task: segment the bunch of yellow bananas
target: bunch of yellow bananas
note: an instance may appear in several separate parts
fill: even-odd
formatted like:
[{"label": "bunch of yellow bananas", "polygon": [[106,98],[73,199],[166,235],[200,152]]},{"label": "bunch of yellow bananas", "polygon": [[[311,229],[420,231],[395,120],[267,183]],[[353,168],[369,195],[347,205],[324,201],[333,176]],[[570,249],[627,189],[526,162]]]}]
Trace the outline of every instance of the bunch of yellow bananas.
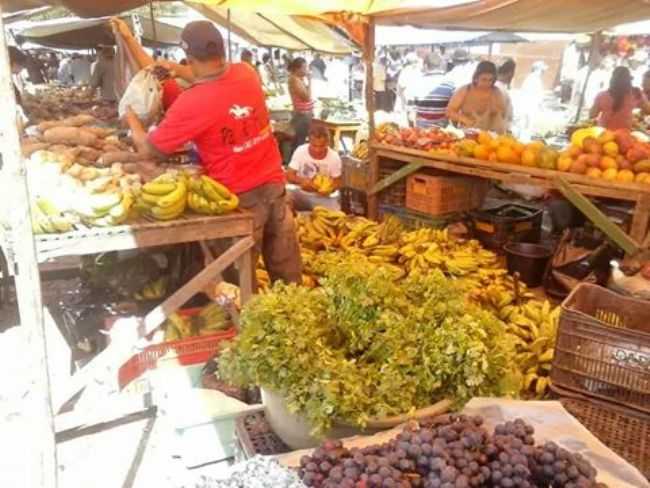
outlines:
[{"label": "bunch of yellow bananas", "polygon": [[237,208],[239,201],[237,196],[229,191],[226,187],[206,175],[193,178],[189,181],[188,205],[194,212],[207,215],[217,215],[229,212]]},{"label": "bunch of yellow bananas", "polygon": [[359,144],[355,145],[351,154],[354,158],[362,160],[366,160],[368,158],[369,150],[368,141],[361,141]]},{"label": "bunch of yellow bananas", "polygon": [[328,176],[320,174],[318,174],[313,178],[312,183],[318,193],[324,196],[330,195],[335,189],[334,180]]},{"label": "bunch of yellow bananas", "polygon": [[136,292],[133,297],[134,299],[139,301],[152,300],[159,300],[163,298],[167,292],[168,281],[166,277],[161,277],[147,284],[140,292]]},{"label": "bunch of yellow bananas", "polygon": [[514,347],[514,358],[522,376],[521,390],[524,395],[539,398],[546,397],[550,383],[550,372],[553,359],[556,334],[560,315],[560,307],[552,307],[549,302],[535,299],[533,294],[528,291],[524,285],[520,284],[519,297],[516,296],[511,277],[507,276],[497,283],[474,291],[471,297],[485,308],[490,310],[503,321]]},{"label": "bunch of yellow bananas", "polygon": [[144,215],[159,220],[172,220],[177,218],[182,215],[185,210],[187,204],[188,184],[186,176],[181,174],[177,175],[166,173],[143,185],[140,193],[137,198],[136,207],[139,212]]},{"label": "bunch of yellow bananas", "polygon": [[163,325],[165,333],[165,341],[173,341],[198,336],[206,336],[229,328],[231,324],[225,311],[217,303],[212,303],[202,308],[198,315],[190,316],[181,315],[177,313],[171,314]]}]

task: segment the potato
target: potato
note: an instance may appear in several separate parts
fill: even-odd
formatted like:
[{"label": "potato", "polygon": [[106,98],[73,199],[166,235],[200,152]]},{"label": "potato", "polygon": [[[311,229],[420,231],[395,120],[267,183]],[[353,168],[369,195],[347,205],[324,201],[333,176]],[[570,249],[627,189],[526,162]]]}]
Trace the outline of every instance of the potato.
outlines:
[{"label": "potato", "polygon": [[75,146],[95,146],[98,140],[96,135],[83,131],[76,127],[56,127],[46,130],[43,137],[45,141],[55,144],[67,144]]},{"label": "potato", "polygon": [[141,160],[146,157],[138,153],[125,151],[117,151],[115,152],[107,152],[102,155],[98,162],[105,166],[109,166],[117,162],[125,163],[132,162],[136,162]]}]

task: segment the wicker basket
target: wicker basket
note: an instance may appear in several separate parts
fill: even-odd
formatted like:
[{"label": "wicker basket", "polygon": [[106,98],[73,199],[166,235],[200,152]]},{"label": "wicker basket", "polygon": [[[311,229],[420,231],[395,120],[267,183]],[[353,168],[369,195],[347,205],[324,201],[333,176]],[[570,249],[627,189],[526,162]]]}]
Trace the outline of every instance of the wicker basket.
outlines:
[{"label": "wicker basket", "polygon": [[443,215],[456,212],[463,212],[475,209],[481,206],[488,192],[489,184],[485,179],[459,176],[435,175],[419,172],[408,177],[406,185],[406,207],[413,210],[435,216]]},{"label": "wicker basket", "polygon": [[623,458],[636,467],[646,478],[650,479],[650,417],[642,414],[634,414],[626,410],[593,402],[586,399],[570,398],[562,398],[561,402],[565,409],[580,421],[593,435]]},{"label": "wicker basket", "polygon": [[596,285],[581,284],[563,301],[551,377],[552,383],[560,388],[650,414],[650,307],[647,302],[622,296]]},{"label": "wicker basket", "polygon": [[[378,201],[380,205],[391,205],[393,206],[404,207],[406,202],[406,178],[403,178],[378,193]],[[378,182],[389,176],[403,166],[403,164],[397,163],[390,163],[383,161],[379,169]]]}]

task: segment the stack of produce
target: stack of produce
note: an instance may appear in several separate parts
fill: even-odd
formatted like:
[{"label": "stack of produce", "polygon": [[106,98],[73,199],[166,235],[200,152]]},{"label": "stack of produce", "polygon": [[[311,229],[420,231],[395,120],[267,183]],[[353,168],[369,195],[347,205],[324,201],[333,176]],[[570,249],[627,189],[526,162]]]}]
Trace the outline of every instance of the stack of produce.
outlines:
[{"label": "stack of produce", "polygon": [[368,158],[369,150],[369,146],[367,141],[362,141],[355,145],[350,155],[355,158],[363,161]]},{"label": "stack of produce", "polygon": [[167,277],[163,276],[148,283],[138,292],[134,293],[133,298],[138,301],[155,300],[159,300],[163,298],[167,293],[168,281]]},{"label": "stack of produce", "polygon": [[339,441],[327,441],[310,455],[301,457],[299,474],[306,486],[321,488],[380,488],[384,487],[405,488],[415,487],[436,488],[502,487],[507,488],[607,488],[596,481],[597,471],[581,454],[571,452],[552,442],[535,445],[534,428],[521,419],[498,424],[491,433],[486,428],[482,417],[446,415],[434,418],[426,425],[405,428],[396,438],[384,444],[348,449]]},{"label": "stack of produce", "polygon": [[[427,275],[433,272],[442,272],[449,280],[454,280],[470,300],[493,313],[502,321],[510,342],[517,347],[515,360],[520,367],[522,394],[541,398],[547,394],[549,384],[548,375],[552,358],[553,342],[559,316],[559,308],[551,309],[550,305],[537,300],[522,282],[515,285],[514,280],[502,266],[494,253],[483,248],[477,241],[459,239],[450,235],[447,229],[424,228],[406,232],[396,218],[390,217],[380,223],[317,206],[311,214],[302,214],[297,219],[303,266],[303,285],[313,287],[321,280],[323,259],[336,260],[338,255],[351,256],[369,266],[379,266],[390,271],[395,280]],[[258,283],[264,291],[270,286],[269,279],[260,260],[257,272]]]},{"label": "stack of produce", "polygon": [[392,124],[388,123],[380,125],[376,130],[374,136],[376,143],[405,147],[419,150],[453,154],[454,145],[457,140],[456,135],[452,133],[439,128],[431,128],[427,129],[415,128],[399,128]]},{"label": "stack of produce", "polygon": [[191,179],[189,183],[188,204],[191,209],[197,213],[209,215],[217,215],[229,212],[237,208],[239,201],[237,196],[229,191],[225,186],[207,176],[199,176]]},{"label": "stack of produce", "polygon": [[221,306],[215,303],[211,303],[201,309],[199,313],[195,315],[184,315],[177,313],[172,313],[162,327],[165,333],[165,341],[172,341],[179,340],[191,337],[211,335],[215,333],[229,328],[231,324],[228,316]]},{"label": "stack of produce", "polygon": [[23,104],[32,121],[36,123],[49,120],[58,119],[81,114],[88,114],[105,123],[117,125],[118,121],[118,112],[116,103],[99,100],[89,99],[86,91],[82,88],[71,88],[47,86],[38,89],[34,96],[26,92],[23,96]]},{"label": "stack of produce", "polygon": [[456,144],[456,151],[459,156],[476,158],[480,160],[552,170],[556,169],[557,165],[558,153],[540,141],[535,141],[528,144],[524,144],[513,137],[508,135],[494,136],[487,132],[479,132],[475,139],[467,138]]},{"label": "stack of produce", "polygon": [[571,146],[561,153],[558,163],[559,170],[606,180],[627,183],[633,182],[650,184],[650,143],[639,140],[627,130],[623,129],[615,131],[604,130],[595,127],[576,130],[573,134],[571,140]]},{"label": "stack of produce", "polygon": [[474,396],[501,395],[508,392],[510,353],[503,326],[494,316],[467,302],[457,285],[439,272],[397,281],[392,271],[380,266],[368,266],[367,261],[354,255],[330,256],[315,264],[322,274],[321,287],[313,289],[278,283],[268,292],[254,297],[243,310],[241,332],[220,355],[221,377],[237,386],[259,385],[284,394],[290,409],[303,413],[317,432],[328,431],[335,419],[363,427],[370,418],[403,414],[449,397],[459,404]]},{"label": "stack of produce", "polygon": [[139,194],[136,201],[136,209],[143,215],[162,221],[175,219],[182,215],[186,208],[188,195],[187,186],[188,186],[187,179],[184,175],[166,173],[149,182],[142,186],[142,190]]}]

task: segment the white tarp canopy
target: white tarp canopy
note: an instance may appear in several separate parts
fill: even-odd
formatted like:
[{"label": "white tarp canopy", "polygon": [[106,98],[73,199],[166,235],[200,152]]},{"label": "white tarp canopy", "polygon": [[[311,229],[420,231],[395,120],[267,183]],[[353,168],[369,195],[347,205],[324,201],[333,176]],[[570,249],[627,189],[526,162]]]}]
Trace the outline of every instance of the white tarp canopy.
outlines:
[{"label": "white tarp canopy", "polygon": [[[114,37],[108,23],[108,17],[89,19],[74,17],[67,17],[36,22],[26,21],[14,23],[10,29],[19,42],[29,42],[49,47],[67,49],[88,49],[95,48],[99,45],[114,45]],[[177,46],[180,41],[181,28],[156,18],[155,25],[155,37],[151,18],[140,16],[139,19],[143,29],[143,44],[150,46]],[[131,16],[123,17],[127,22],[131,23]]]},{"label": "white tarp canopy", "polygon": [[228,9],[222,7],[212,6],[194,2],[184,2],[189,6],[207,18],[226,28],[230,27],[231,31],[252,44],[264,47],[278,47],[291,50],[313,50],[333,54],[350,54],[355,49],[351,42],[319,20],[296,17],[284,14],[255,12],[247,9],[231,9],[229,14]]},{"label": "white tarp canopy", "polygon": [[377,26],[376,31],[376,44],[381,46],[430,45],[485,45],[493,43],[511,43],[528,42],[526,36],[514,33],[506,32],[472,31],[452,31],[433,29],[421,29],[409,26]]}]

